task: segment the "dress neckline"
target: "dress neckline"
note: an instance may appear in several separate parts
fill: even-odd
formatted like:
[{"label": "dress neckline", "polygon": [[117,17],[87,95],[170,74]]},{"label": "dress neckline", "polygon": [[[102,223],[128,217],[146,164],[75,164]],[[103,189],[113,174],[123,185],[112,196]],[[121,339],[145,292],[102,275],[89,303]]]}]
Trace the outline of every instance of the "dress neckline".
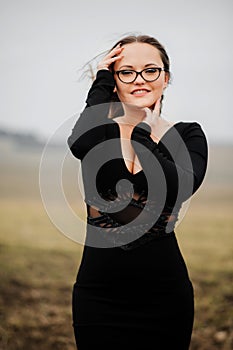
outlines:
[{"label": "dress neckline", "polygon": [[[140,170],[135,173],[132,173],[128,168],[126,165],[123,155],[121,139],[121,135],[120,126],[118,122],[116,120],[112,119],[113,122],[117,125],[117,129],[118,133],[120,146],[121,156],[122,161],[124,165],[126,171],[129,175],[133,177],[137,176],[144,171],[143,170],[143,169]],[[171,125],[162,136],[158,142],[157,145],[161,145],[160,144],[162,141],[172,129],[178,127],[176,126],[182,123],[181,121],[179,122],[177,122]],[[136,124],[135,126],[137,126]]]}]

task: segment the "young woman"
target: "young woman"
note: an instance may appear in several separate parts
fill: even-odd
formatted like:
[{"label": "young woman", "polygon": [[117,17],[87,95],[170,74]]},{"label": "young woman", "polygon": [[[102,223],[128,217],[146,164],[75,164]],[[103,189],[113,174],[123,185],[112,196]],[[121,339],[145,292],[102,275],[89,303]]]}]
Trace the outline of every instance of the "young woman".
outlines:
[{"label": "young woman", "polygon": [[207,141],[201,126],[196,122],[183,122],[171,123],[160,116],[163,93],[169,84],[170,72],[169,58],[163,46],[153,37],[142,35],[125,37],[119,41],[99,63],[96,77],[88,94],[85,108],[74,127],[68,141],[71,151],[75,157],[81,159],[87,214],[87,234],[81,263],[73,292],[73,323],[78,350],[93,349],[167,349],[188,350],[191,337],[194,312],[193,289],[187,270],[176,239],[174,229],[182,203],[192,196],[200,186],[204,178],[207,165]]}]

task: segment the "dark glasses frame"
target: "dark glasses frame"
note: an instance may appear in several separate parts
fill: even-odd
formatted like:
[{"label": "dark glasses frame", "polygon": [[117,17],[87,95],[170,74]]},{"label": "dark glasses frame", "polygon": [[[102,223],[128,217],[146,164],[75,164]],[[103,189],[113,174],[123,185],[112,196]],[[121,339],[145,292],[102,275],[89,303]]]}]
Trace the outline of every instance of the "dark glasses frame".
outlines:
[{"label": "dark glasses frame", "polygon": [[[137,71],[132,69],[125,69],[112,72],[117,75],[120,81],[126,84],[128,84],[133,83],[137,78],[139,74],[146,82],[151,82],[155,81],[160,77],[161,73],[161,71],[168,71],[164,68],[160,67],[149,67],[151,68],[146,68],[141,71]],[[143,72],[149,69],[154,69],[152,68],[159,70],[158,78],[157,76],[155,79],[149,80],[144,78],[142,74],[143,74]],[[129,72],[133,72],[137,74],[136,75],[134,79],[132,81],[128,82],[123,81],[120,77],[120,73],[125,71]]]}]

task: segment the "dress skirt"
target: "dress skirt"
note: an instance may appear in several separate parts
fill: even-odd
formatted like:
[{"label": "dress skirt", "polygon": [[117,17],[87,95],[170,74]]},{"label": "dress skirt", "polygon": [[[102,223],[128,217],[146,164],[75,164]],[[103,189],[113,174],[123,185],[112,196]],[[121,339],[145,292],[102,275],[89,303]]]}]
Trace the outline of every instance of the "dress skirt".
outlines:
[{"label": "dress skirt", "polygon": [[192,284],[189,278],[186,266],[178,245],[174,232],[168,237],[160,237],[141,246],[128,251],[124,250],[119,247],[111,248],[96,248],[85,246],[76,281],[73,288],[73,326],[78,350],[86,350],[95,349],[110,350],[121,349],[188,350],[192,332],[194,313],[194,301]]}]

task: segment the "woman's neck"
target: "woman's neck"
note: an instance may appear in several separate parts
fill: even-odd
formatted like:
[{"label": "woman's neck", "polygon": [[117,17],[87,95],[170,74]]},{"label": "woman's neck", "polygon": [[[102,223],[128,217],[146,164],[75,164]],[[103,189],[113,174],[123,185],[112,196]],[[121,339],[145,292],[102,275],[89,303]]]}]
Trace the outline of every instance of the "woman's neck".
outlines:
[{"label": "woman's neck", "polygon": [[125,123],[134,126],[141,122],[144,119],[145,115],[145,110],[141,108],[124,108],[125,115],[124,113],[124,115],[120,117],[122,123]]}]

